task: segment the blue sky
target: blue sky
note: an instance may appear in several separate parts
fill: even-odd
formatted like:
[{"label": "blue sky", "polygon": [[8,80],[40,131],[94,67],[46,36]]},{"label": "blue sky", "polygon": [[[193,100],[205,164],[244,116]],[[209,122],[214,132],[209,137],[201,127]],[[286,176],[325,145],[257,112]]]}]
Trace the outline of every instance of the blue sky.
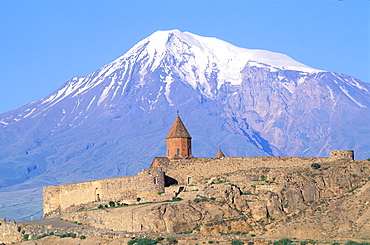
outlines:
[{"label": "blue sky", "polygon": [[15,109],[32,101],[41,99],[57,89],[74,76],[85,76],[120,56],[136,43],[158,30],[178,29],[182,31],[187,31],[203,36],[212,36],[229,42],[237,46],[252,49],[261,49],[283,53],[302,63],[314,68],[348,74],[366,82],[370,82],[370,0],[226,0],[222,1],[212,0],[129,0],[56,0],[42,1],[0,0],[0,113]]}]

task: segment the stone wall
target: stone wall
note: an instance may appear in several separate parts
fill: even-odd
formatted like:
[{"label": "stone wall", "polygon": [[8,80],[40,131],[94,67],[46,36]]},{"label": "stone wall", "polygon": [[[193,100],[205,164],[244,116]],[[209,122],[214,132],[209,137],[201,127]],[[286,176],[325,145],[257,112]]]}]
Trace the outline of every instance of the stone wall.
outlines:
[{"label": "stone wall", "polygon": [[134,176],[130,176],[77,183],[55,186],[44,187],[44,218],[58,216],[64,213],[89,208],[96,207],[101,203],[105,204],[111,201],[118,201],[131,203],[136,201],[136,197],[140,197],[142,201],[155,201],[159,199],[157,193],[163,192],[166,185],[165,179],[170,179],[181,185],[198,184],[201,180],[223,174],[254,168],[266,167],[273,168],[279,168],[292,167],[325,162],[334,161],[340,159],[348,159],[353,160],[353,151],[348,150],[332,151],[329,157],[226,157],[219,159],[206,158],[180,159],[171,162],[162,168],[158,168],[146,169]]},{"label": "stone wall", "polygon": [[268,167],[272,168],[281,167],[288,167],[301,166],[307,164],[327,162],[332,160],[331,158],[323,157],[227,157],[220,159],[203,158],[191,159],[182,159],[177,162],[176,165],[169,165],[165,171],[166,175],[177,180],[179,185],[198,184],[200,180],[211,177],[227,173],[230,173],[251,168]]},{"label": "stone wall", "polygon": [[354,151],[352,150],[337,150],[333,151],[330,151],[330,158],[333,159],[347,159],[354,160]]},{"label": "stone wall", "polygon": [[9,244],[13,242],[17,242],[22,240],[22,234],[18,231],[18,227],[15,221],[6,222],[6,220],[7,219],[3,218],[1,219],[0,220],[0,243],[2,243]]},{"label": "stone wall", "polygon": [[354,154],[352,150],[337,150],[330,152],[330,157],[225,157],[221,159],[204,158],[188,159],[180,159],[173,163],[169,164],[165,171],[167,176],[177,180],[179,185],[198,184],[200,180],[201,180],[223,174],[230,173],[242,170],[246,170],[252,168],[267,167],[272,168],[283,167],[281,168],[300,166],[305,165],[309,165],[313,163],[318,163],[334,161],[341,159],[345,159],[354,160]]},{"label": "stone wall", "polygon": [[155,168],[151,169],[144,169],[142,172],[138,173],[137,182],[137,196],[140,197],[142,201],[152,201],[152,195],[157,196],[159,191],[160,192],[164,192],[165,190],[165,182],[164,173],[161,168]]},{"label": "stone wall", "polygon": [[134,200],[137,196],[137,176],[126,176],[117,178],[105,179],[85,182],[66,184],[67,185],[52,186],[44,187],[43,193],[44,203],[43,207],[44,209],[44,218],[48,218],[58,216],[63,213],[85,208],[86,204],[89,208],[92,205],[98,206],[99,203],[105,203],[112,201]]}]

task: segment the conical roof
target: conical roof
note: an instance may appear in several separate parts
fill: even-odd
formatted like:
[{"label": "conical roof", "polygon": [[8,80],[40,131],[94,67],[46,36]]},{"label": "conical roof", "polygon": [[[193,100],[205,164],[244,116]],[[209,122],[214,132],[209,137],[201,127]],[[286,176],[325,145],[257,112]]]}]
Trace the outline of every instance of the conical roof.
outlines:
[{"label": "conical roof", "polygon": [[222,149],[219,149],[219,150],[214,158],[216,159],[220,159],[225,157],[224,153],[220,150]]},{"label": "conical roof", "polygon": [[171,138],[186,138],[190,139],[192,138],[184,125],[180,117],[178,115],[170,130],[167,136],[166,135],[166,139]]}]

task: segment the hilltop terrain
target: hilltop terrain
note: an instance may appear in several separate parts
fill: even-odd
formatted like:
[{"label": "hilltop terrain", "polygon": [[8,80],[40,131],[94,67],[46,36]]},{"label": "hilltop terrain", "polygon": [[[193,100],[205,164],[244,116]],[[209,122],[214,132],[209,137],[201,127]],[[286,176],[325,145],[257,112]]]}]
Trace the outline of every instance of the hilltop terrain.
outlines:
[{"label": "hilltop terrain", "polygon": [[[126,206],[116,202],[104,204],[101,208],[94,208],[67,213],[62,215],[61,219],[72,221],[70,228],[55,228],[51,226],[46,229],[44,225],[33,228],[25,222],[18,231],[21,238],[21,232],[34,234],[33,238],[44,233],[60,234],[67,231],[87,235],[88,240],[67,239],[51,236],[35,241],[31,241],[24,244],[97,244],[97,242],[105,244],[125,244],[133,237],[147,236],[155,239],[159,236],[176,237],[181,244],[197,244],[212,241],[227,245],[233,240],[263,244],[287,238],[300,245],[303,241],[312,243],[335,242],[344,243],[350,240],[361,242],[370,242],[370,229],[368,225],[370,220],[370,160],[337,160],[291,167],[257,167],[204,179],[197,185],[170,186],[165,188],[165,192],[156,194],[172,196],[174,191],[182,190],[174,200],[154,202],[139,202]],[[141,225],[141,230],[130,231],[137,223]]]},{"label": "hilltop terrain", "polygon": [[[238,235],[246,237],[259,237],[277,239],[286,238],[303,240],[310,239],[325,241],[358,239],[368,239],[370,235],[369,221],[370,217],[370,172],[368,160],[349,161],[345,160],[340,160],[335,162],[329,162],[318,165],[295,167],[256,168],[225,174],[209,179],[205,178],[202,184],[184,186],[185,190],[176,197],[183,199],[175,202],[167,202],[149,203],[125,207],[75,212],[63,215],[64,219],[75,221],[100,229],[129,230],[137,222],[142,224],[141,231],[161,233],[180,233],[217,236],[224,235]],[[172,186],[166,188],[166,194],[171,193],[180,187]]]}]

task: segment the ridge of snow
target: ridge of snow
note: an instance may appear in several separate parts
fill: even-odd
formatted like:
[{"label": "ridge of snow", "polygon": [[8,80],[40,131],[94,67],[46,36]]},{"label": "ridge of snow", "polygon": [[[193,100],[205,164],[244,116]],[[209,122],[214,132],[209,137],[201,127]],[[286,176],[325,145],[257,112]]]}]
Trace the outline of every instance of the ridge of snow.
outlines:
[{"label": "ridge of snow", "polygon": [[[106,98],[111,90],[114,89],[114,93],[112,99],[116,96],[118,91],[122,84],[115,85],[119,79],[116,74],[111,75],[121,68],[121,79],[126,80],[123,85],[121,95],[123,95],[135,70],[133,68],[139,64],[140,68],[137,72],[141,77],[139,81],[141,86],[148,82],[144,78],[149,69],[153,71],[159,67],[167,70],[167,77],[162,80],[166,83],[165,90],[165,94],[168,101],[172,104],[170,97],[170,86],[173,81],[172,75],[169,75],[174,70],[180,76],[181,80],[185,81],[195,89],[200,85],[202,93],[209,97],[215,96],[210,80],[216,78],[216,86],[218,90],[225,83],[229,83],[232,85],[240,85],[242,82],[242,76],[241,71],[247,64],[262,67],[267,67],[272,71],[277,71],[277,69],[290,70],[294,70],[307,73],[315,73],[319,71],[296,61],[286,55],[263,50],[256,50],[237,47],[231,44],[213,37],[203,37],[187,32],[182,32],[178,30],[171,30],[167,31],[157,31],[148,37],[140,41],[122,56],[85,77],[75,77],[63,87],[48,97],[42,100],[41,104],[48,104],[44,111],[69,96],[75,97],[86,93],[105,81],[109,77],[110,83],[104,87],[97,104],[100,105]],[[164,64],[166,55],[170,55],[172,62],[177,62],[175,66],[168,67]]]},{"label": "ridge of snow", "polygon": [[348,90],[344,89],[346,88],[342,86],[340,86],[341,91],[348,97],[356,104],[360,107],[365,108],[367,107],[363,105],[361,103],[357,101],[349,94]]},{"label": "ridge of snow", "polygon": [[242,81],[241,71],[248,62],[256,66],[262,67],[269,67],[271,71],[276,71],[276,69],[301,71],[307,73],[313,73],[320,72],[320,70],[314,69],[296,61],[286,55],[269,51],[248,49],[237,47],[231,44],[213,37],[203,37],[187,32],[182,32],[178,30],[172,30],[168,31],[157,31],[152,34],[135,45],[125,54],[116,60],[129,60],[137,55],[144,65],[141,75],[145,76],[148,66],[152,72],[162,64],[163,58],[167,55],[172,55],[175,60],[181,63],[174,69],[178,69],[180,76],[190,85],[194,88],[199,84],[203,86],[205,95],[212,96],[210,85],[206,74],[217,73],[217,88],[220,88],[226,81],[234,85],[240,85]]}]

